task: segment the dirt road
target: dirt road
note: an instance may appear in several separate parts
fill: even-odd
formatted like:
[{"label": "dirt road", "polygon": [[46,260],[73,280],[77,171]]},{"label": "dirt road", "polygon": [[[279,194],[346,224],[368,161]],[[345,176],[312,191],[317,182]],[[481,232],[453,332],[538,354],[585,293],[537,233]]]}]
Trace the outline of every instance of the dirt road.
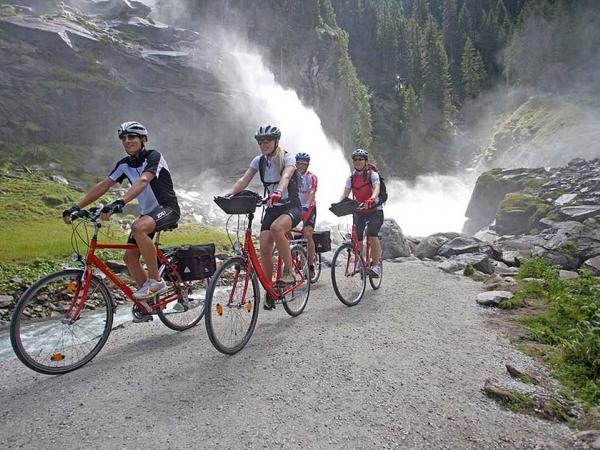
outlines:
[{"label": "dirt road", "polygon": [[189,332],[175,333],[157,321],[146,324],[130,324],[113,332],[106,347],[91,363],[77,371],[57,377],[39,375],[24,367],[13,357],[0,360],[0,434],[3,448],[379,448],[544,448],[572,448],[577,444],[569,428],[504,410],[480,391],[486,378],[504,379],[506,362],[528,370],[536,365],[518,352],[486,322],[490,313],[474,304],[481,285],[466,278],[447,274],[419,263],[387,264],[383,286],[377,293],[368,288],[364,299],[357,307],[347,308],[335,298],[327,272],[313,290],[306,311],[296,319],[287,316],[281,307],[273,311],[261,311],[256,330],[247,348],[230,358],[211,348],[203,323]]}]

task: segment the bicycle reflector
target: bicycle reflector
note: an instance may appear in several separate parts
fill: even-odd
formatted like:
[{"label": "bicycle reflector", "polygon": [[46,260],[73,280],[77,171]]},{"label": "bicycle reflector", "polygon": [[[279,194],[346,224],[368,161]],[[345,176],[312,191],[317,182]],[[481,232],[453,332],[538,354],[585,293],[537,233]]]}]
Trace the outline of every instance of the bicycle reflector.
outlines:
[{"label": "bicycle reflector", "polygon": [[219,302],[216,306],[216,310],[219,316],[222,316],[223,314],[223,308],[221,304]]},{"label": "bicycle reflector", "polygon": [[252,302],[248,302],[246,305],[247,312],[251,312],[252,310]]},{"label": "bicycle reflector", "polygon": [[77,284],[73,281],[71,281],[67,284],[66,289],[69,292],[75,292],[77,287]]},{"label": "bicycle reflector", "polygon": [[57,362],[61,361],[65,359],[65,357],[62,353],[58,352],[57,352],[50,357],[51,361],[56,362]]}]

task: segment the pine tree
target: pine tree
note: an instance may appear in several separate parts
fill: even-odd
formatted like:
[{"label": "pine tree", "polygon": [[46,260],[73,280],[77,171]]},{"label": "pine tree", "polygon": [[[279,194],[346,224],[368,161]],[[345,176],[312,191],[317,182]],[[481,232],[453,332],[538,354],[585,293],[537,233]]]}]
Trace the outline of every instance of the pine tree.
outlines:
[{"label": "pine tree", "polygon": [[462,82],[462,88],[463,96],[466,97],[475,98],[480,93],[484,76],[484,65],[480,53],[473,45],[470,39],[468,38],[465,44],[461,62]]}]

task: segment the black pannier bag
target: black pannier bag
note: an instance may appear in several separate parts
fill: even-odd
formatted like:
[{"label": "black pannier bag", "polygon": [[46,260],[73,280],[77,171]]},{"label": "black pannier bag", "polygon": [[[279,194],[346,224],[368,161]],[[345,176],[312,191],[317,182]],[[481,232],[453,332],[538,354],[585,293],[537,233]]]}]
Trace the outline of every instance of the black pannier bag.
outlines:
[{"label": "black pannier bag", "polygon": [[315,252],[320,253],[327,252],[331,250],[331,244],[330,231],[315,231],[313,234],[313,238],[315,245]]},{"label": "black pannier bag", "polygon": [[176,250],[175,256],[179,273],[184,281],[199,280],[207,278],[213,275],[216,270],[215,248],[215,244],[205,244],[203,245],[191,245],[180,247]]}]

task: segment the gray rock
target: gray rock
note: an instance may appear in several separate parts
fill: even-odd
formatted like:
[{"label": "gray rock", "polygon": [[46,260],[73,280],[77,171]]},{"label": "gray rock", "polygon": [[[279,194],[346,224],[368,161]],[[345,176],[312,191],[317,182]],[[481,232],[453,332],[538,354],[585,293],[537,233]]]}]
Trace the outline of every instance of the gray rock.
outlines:
[{"label": "gray rock", "polygon": [[415,256],[422,259],[425,258],[431,258],[436,255],[438,250],[442,245],[448,241],[448,239],[442,236],[436,235],[432,235],[425,238],[415,247],[414,252]]},{"label": "gray rock", "polygon": [[489,257],[485,254],[481,253],[475,253],[471,254],[463,254],[454,256],[453,259],[465,265],[470,264],[476,269],[488,275],[494,273],[494,266],[491,261]]},{"label": "gray rock", "polygon": [[410,256],[411,254],[410,247],[407,240],[404,236],[400,227],[394,219],[385,219],[380,231],[382,246],[382,258],[386,260],[404,256]]},{"label": "gray rock", "polygon": [[466,266],[466,263],[464,263],[454,260],[447,260],[438,264],[437,267],[444,271],[449,273],[453,273],[458,271],[462,271]]},{"label": "gray rock", "polygon": [[0,295],[0,308],[6,308],[12,305],[15,301],[15,299],[10,295]]},{"label": "gray rock", "polygon": [[600,214],[600,206],[596,205],[580,205],[578,206],[571,206],[562,208],[559,210],[562,215],[567,218],[579,221],[582,221],[588,218],[593,217]]},{"label": "gray rock", "polygon": [[577,197],[577,194],[563,194],[553,202],[557,205],[562,206],[569,203]]},{"label": "gray rock", "polygon": [[579,274],[578,273],[573,271],[563,270],[561,269],[559,272],[559,277],[562,279],[569,279],[578,278],[579,276]]},{"label": "gray rock", "polygon": [[587,260],[583,262],[583,267],[591,271],[594,275],[599,276],[600,276],[600,256],[596,256]]},{"label": "gray rock", "polygon": [[502,300],[509,299],[513,297],[513,293],[508,291],[489,291],[477,295],[476,300],[479,305],[484,306],[498,306]]},{"label": "gray rock", "polygon": [[480,241],[474,238],[459,236],[444,244],[440,247],[437,253],[441,256],[448,257],[461,254],[478,252],[480,245]]},{"label": "gray rock", "polygon": [[494,267],[494,271],[496,274],[510,276],[516,275],[518,272],[518,268],[514,267],[510,267],[504,263],[500,261],[498,261],[493,263]]},{"label": "gray rock", "polygon": [[65,185],[69,185],[69,184],[68,180],[64,177],[59,175],[52,175],[51,178],[54,182]]}]

